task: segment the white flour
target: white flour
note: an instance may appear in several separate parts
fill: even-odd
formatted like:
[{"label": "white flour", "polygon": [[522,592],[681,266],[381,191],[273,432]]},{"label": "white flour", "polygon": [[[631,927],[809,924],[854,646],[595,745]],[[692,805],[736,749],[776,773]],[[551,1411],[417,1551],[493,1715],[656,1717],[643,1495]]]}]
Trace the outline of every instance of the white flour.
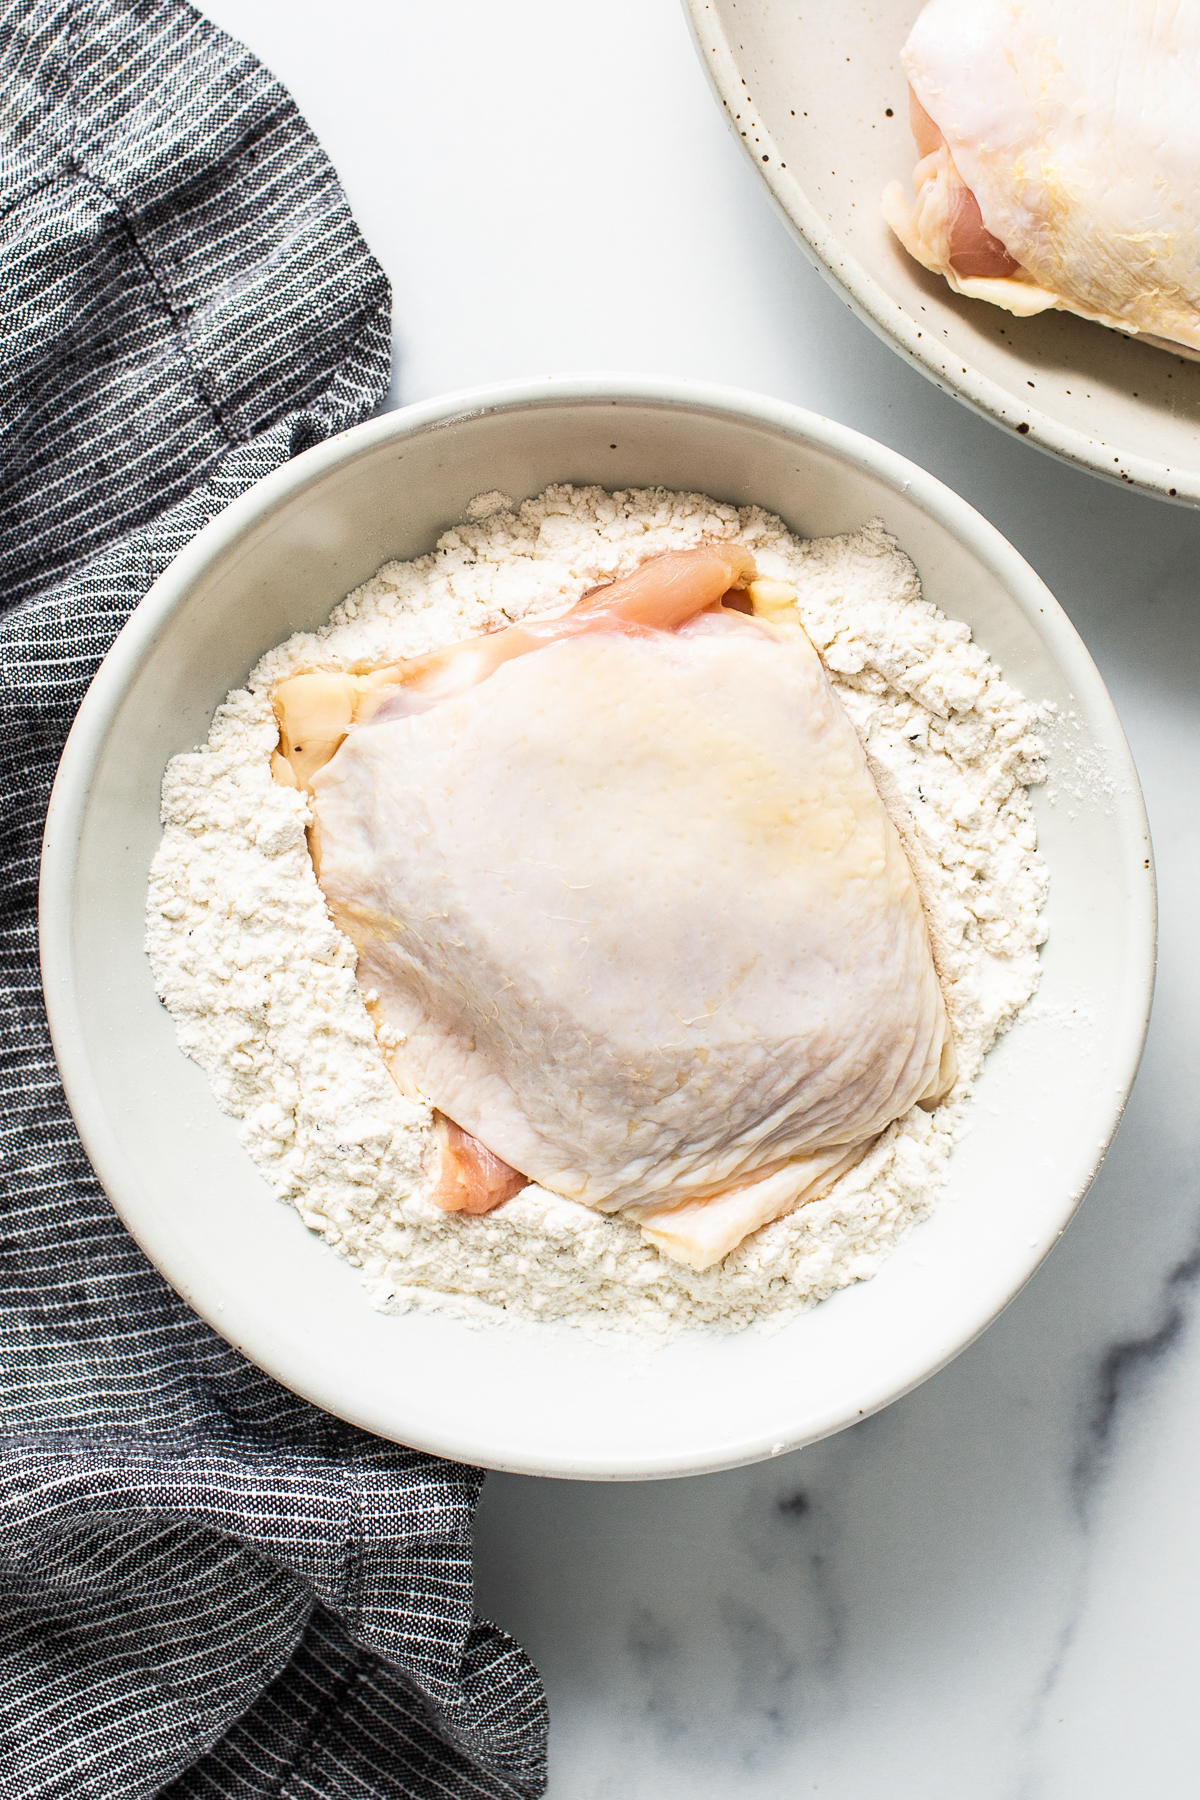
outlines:
[{"label": "white flour", "polygon": [[[147,944],[160,994],[175,1019],[182,1048],[206,1070],[221,1107],[241,1121],[241,1139],[272,1188],[363,1272],[373,1303],[388,1311],[441,1306],[473,1320],[555,1318],[667,1337],[688,1326],[775,1325],[842,1286],[870,1276],[935,1201],[969,1105],[969,1086],[991,1044],[1036,989],[1045,880],[1026,788],[1044,777],[1036,709],[1004,683],[967,631],[923,601],[913,566],[877,524],[847,537],[800,542],[774,516],[659,490],[618,493],[557,487],[513,510],[502,494],[483,496],[426,558],[387,566],[339,605],[326,627],[273,649],[217,712],[205,748],[172,760],[163,783],[164,840],[151,869]],[[331,922],[306,850],[302,796],[272,782],[267,761],[278,737],[268,694],[280,679],[304,667],[361,670],[487,631],[526,614],[557,612],[599,581],[628,572],[645,556],[715,537],[741,539],[764,574],[797,587],[802,618],[865,744],[920,881],[959,1055],[960,1081],[950,1102],[931,1115],[914,1108],[830,1194],[756,1233],[716,1267],[699,1274],[664,1257],[630,1224],[531,1188],[483,1219],[440,1212],[420,1192],[434,1161],[428,1109],[401,1098],[388,1075],[354,975],[355,950]]]}]

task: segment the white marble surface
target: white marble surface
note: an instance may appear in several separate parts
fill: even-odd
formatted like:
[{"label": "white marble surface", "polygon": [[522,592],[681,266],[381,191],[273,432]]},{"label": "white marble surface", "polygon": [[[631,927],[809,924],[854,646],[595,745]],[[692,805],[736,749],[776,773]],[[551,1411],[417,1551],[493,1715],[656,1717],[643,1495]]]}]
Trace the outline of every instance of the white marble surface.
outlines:
[{"label": "white marble surface", "polygon": [[478,1526],[480,1606],[522,1638],[544,1672],[554,1718],[551,1800],[828,1796],[846,1800],[1171,1800],[1200,1791],[1197,1622],[1200,1617],[1200,1382],[1197,1062],[1200,960],[1196,945],[1200,518],[1056,465],[940,394],[858,324],[790,242],[711,100],[675,0],[426,0],[209,0],[209,14],[248,43],[292,89],[340,171],[359,221],[394,282],[398,403],[503,377],[585,368],[693,375],[762,390],[827,413],[896,447],[942,477],[998,524],[1049,582],[1089,643],[1124,718],[1145,787],[1158,856],[1163,923],[1158,997],[1143,1071],[1115,1146],[1076,1223],[1028,1289],[977,1345],[914,1395],[848,1433],[768,1466],[681,1482],[625,1487],[492,1478]]}]

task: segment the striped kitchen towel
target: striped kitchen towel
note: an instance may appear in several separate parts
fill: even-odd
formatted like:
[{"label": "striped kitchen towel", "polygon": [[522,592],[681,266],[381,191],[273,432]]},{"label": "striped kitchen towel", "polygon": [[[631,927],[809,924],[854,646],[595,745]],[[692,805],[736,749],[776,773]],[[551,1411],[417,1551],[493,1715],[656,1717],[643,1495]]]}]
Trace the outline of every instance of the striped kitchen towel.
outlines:
[{"label": "striped kitchen towel", "polygon": [[386,391],[390,349],[388,285],[357,232],[331,168],[286,94],[248,54],[179,0],[0,0],[0,802],[3,812],[0,1248],[0,1796],[103,1800],[167,1793],[175,1800],[367,1800],[367,1796],[532,1796],[542,1792],[546,1714],[538,1679],[517,1645],[473,1615],[470,1528],[481,1474],[377,1440],[321,1414],[260,1374],[192,1315],[149,1265],[111,1212],[78,1143],[54,1067],[37,983],[35,906],[40,833],[58,755],[86,685],[132,608],[176,552],[237,493],[308,445],[365,417]]}]

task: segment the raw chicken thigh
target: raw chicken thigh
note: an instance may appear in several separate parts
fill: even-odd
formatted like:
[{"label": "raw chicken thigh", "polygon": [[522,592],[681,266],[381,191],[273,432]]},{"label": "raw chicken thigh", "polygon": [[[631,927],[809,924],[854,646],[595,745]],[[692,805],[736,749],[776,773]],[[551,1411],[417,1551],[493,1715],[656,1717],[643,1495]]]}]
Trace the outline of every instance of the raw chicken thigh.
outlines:
[{"label": "raw chicken thigh", "polygon": [[[319,878],[334,917],[358,948],[358,979],[387,1027],[396,1078],[431,1100],[442,1116],[442,1160],[435,1196],[447,1208],[485,1212],[529,1181],[592,1207],[629,1215],[664,1252],[699,1269],[717,1261],[749,1233],[827,1187],[915,1102],[935,1104],[954,1079],[953,1048],[917,888],[854,731],[780,584],[759,583],[744,551],[724,545],[657,558],[551,621],[533,621],[370,677],[300,676],[277,693],[284,779],[307,777],[301,736],[345,741],[311,776]],[[322,693],[335,711],[311,734],[287,703]],[[774,624],[720,603],[739,582]]]},{"label": "raw chicken thigh", "polygon": [[913,129],[920,158],[914,173],[915,205],[894,182],[884,196],[884,216],[910,253],[960,292],[1026,315],[1057,307],[1113,327],[1200,352],[1200,0],[1167,5],[1147,0],[929,0],[901,55],[911,89]]}]

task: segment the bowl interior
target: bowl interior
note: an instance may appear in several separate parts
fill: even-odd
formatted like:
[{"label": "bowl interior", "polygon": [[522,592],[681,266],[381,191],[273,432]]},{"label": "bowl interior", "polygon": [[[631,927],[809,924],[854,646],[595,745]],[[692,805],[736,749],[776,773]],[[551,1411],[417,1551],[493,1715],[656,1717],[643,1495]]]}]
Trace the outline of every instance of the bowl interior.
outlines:
[{"label": "bowl interior", "polygon": [[[1016,553],[967,506],[911,465],[848,432],[770,402],[590,382],[511,392],[490,404],[408,408],[312,451],[234,504],[167,571],[115,646],[81,712],[56,784],[43,861],[43,962],[52,1027],[69,1098],[99,1176],[123,1219],[182,1296],[258,1365],[329,1410],[390,1438],[490,1466],[560,1475],[635,1477],[731,1466],[832,1432],[916,1384],[964,1346],[1012,1296],[1063,1229],[1116,1125],[1144,1037],[1153,955],[1153,880],[1136,775],[1102,683],[1068,621]],[[804,535],[835,533],[881,516],[916,561],[930,599],[971,627],[1014,684],[1070,715],[1068,759],[1036,804],[1051,875],[1050,934],[1039,1001],[988,1058],[970,1131],[954,1153],[951,1195],[873,1280],[843,1292],[773,1336],[697,1337],[654,1352],[629,1339],[596,1343],[563,1326],[474,1330],[445,1317],[382,1317],[368,1306],[357,1275],[270,1195],[156,998],[142,944],[147,868],[159,842],[159,785],[168,758],[203,741],[215,706],[271,644],[323,621],[336,602],[387,558],[422,554],[478,493],[498,487],[519,499],[560,480],[616,486],[660,484],[769,507]]]},{"label": "bowl interior", "polygon": [[921,7],[921,0],[877,0],[852,6],[826,0],[800,8],[778,6],[770,0],[687,0],[698,47],[751,159],[804,242],[869,322],[944,385],[1012,430],[1024,425],[1031,441],[1112,478],[1148,487],[1164,495],[1200,503],[1200,365],[1070,315],[1053,311],[1025,321],[952,293],[941,278],[925,271],[902,250],[880,215],[881,192],[895,178],[910,192],[915,153],[909,125],[906,80],[898,57]]}]

